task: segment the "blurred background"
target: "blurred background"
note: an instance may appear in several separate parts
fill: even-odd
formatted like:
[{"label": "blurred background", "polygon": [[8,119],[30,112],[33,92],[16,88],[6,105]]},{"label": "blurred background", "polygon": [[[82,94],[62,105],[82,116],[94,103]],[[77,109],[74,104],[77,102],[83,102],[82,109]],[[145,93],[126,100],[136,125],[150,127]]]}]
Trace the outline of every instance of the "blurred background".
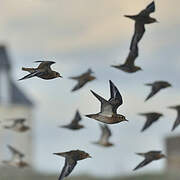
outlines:
[{"label": "blurred background", "polygon": [[[180,103],[180,93],[179,74],[180,69],[179,52],[179,37],[180,27],[179,18],[180,14],[179,9],[180,1],[161,0],[155,1],[157,11],[151,15],[161,22],[146,26],[146,31],[139,45],[139,56],[135,62],[144,70],[130,75],[110,67],[110,65],[124,63],[129,51],[129,46],[134,30],[134,22],[122,16],[126,14],[136,14],[147,6],[152,1],[148,0],[114,0],[110,1],[102,0],[75,0],[17,0],[13,2],[9,0],[2,0],[0,8],[0,86],[0,103],[1,121],[11,118],[25,117],[32,129],[25,134],[20,134],[2,129],[0,133],[1,151],[0,161],[10,157],[6,144],[12,144],[26,154],[26,160],[31,164],[31,168],[20,169],[2,166],[0,170],[2,176],[1,179],[11,176],[18,179],[30,179],[41,176],[49,178],[56,179],[64,164],[64,159],[55,156],[51,153],[80,149],[88,152],[94,158],[79,162],[70,176],[79,176],[83,179],[104,178],[119,179],[126,176],[135,176],[139,179],[144,178],[144,174],[157,174],[158,179],[164,179],[171,175],[178,180],[177,172],[180,167],[180,128],[171,133],[171,129],[176,117],[176,112],[166,108]],[[113,134],[111,140],[116,146],[107,149],[91,144],[98,139],[101,133],[97,122],[83,115],[99,111],[99,103],[90,92],[90,88],[107,99],[109,99],[109,78],[113,81],[123,96],[124,104],[117,110],[128,118],[129,123],[122,123],[109,126]],[[55,79],[50,81],[34,78],[22,81],[16,81],[27,73],[20,71],[22,67],[36,67],[35,60],[51,60],[57,63],[53,65],[53,69],[61,73],[64,79]],[[168,159],[155,162],[135,172],[131,170],[143,159],[134,154],[137,152],[145,152],[151,150],[161,150],[168,155]],[[84,72],[91,67],[97,79],[76,92],[70,92],[76,82],[67,78]],[[151,89],[143,85],[157,80],[164,80],[170,82],[173,87],[163,91],[155,97],[145,103],[144,100]],[[159,111],[165,116],[143,133],[139,133],[145,120],[138,112]],[[87,128],[75,132],[57,127],[66,124],[71,121],[78,108],[83,118],[82,124]],[[145,178],[156,179],[155,175],[149,175]]]}]

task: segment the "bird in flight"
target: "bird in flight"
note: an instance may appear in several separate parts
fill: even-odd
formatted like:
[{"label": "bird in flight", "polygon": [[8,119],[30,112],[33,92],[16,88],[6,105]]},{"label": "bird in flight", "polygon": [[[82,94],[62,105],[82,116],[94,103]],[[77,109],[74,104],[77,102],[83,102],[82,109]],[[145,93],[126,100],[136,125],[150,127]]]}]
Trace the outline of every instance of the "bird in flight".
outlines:
[{"label": "bird in flight", "polygon": [[12,125],[8,125],[7,127],[7,125],[3,127],[6,129],[12,130],[18,132],[25,132],[29,130],[31,128],[27,125],[25,125],[26,119],[22,118],[17,118],[19,119],[12,119],[13,123]]},{"label": "bird in flight", "polygon": [[78,130],[84,127],[84,126],[79,124],[79,123],[81,120],[82,119],[80,114],[78,110],[77,110],[75,115],[73,119],[70,124],[61,126],[60,127],[69,129],[74,130]]},{"label": "bird in flight", "polygon": [[145,166],[155,160],[158,160],[166,157],[163,153],[162,155],[162,151],[148,151],[150,152],[142,153],[136,153],[136,154],[144,157],[145,159],[133,169],[134,171]]},{"label": "bird in flight", "polygon": [[77,163],[77,161],[82,160],[87,158],[91,158],[91,156],[87,153],[83,151],[79,150],[72,150],[72,151],[57,153],[53,153],[53,154],[64,157],[65,159],[65,163],[60,175],[58,179],[58,180],[62,180],[70,174],[76,165]]},{"label": "bird in flight", "polygon": [[154,123],[159,120],[159,118],[163,116],[163,114],[156,112],[151,112],[147,113],[140,113],[138,114],[146,117],[146,121],[141,131],[142,132],[147,129]]},{"label": "bird in flight", "polygon": [[25,155],[12,146],[11,145],[7,145],[7,146],[10,151],[12,155],[12,158],[10,160],[6,160],[2,161],[2,163],[12,166],[18,167],[19,168],[23,168],[29,166],[29,164],[23,160],[23,159]]},{"label": "bird in flight", "polygon": [[143,69],[140,67],[135,65],[135,61],[138,56],[138,44],[139,42],[142,38],[145,32],[145,24],[149,24],[157,22],[157,20],[156,19],[151,17],[150,14],[154,12],[155,12],[155,4],[153,0],[144,10],[142,10],[139,14],[135,15],[125,15],[125,17],[129,18],[135,21],[134,33],[130,44],[130,50],[128,55],[124,64],[116,65],[112,65],[112,67],[114,67],[128,73],[133,73]]},{"label": "bird in flight", "polygon": [[93,142],[93,144],[97,144],[104,147],[108,147],[113,146],[113,144],[109,142],[109,139],[112,135],[110,128],[105,124],[101,125],[100,123],[101,133],[101,137],[100,138],[97,142]]},{"label": "bird in flight", "polygon": [[171,106],[168,108],[173,109],[177,111],[177,116],[172,128],[172,131],[176,129],[174,128],[177,128],[179,126],[180,122],[180,105],[175,105],[177,106]]},{"label": "bird in flight", "polygon": [[60,77],[62,77],[59,73],[59,72],[54,71],[51,69],[51,65],[55,63],[54,61],[36,61],[34,62],[40,63],[38,67],[36,68],[28,68],[22,67],[23,72],[24,71],[27,71],[31,74],[29,74],[18,80],[30,79],[28,78],[37,77],[47,80],[48,80]]},{"label": "bird in flight", "polygon": [[92,94],[101,102],[101,108],[100,112],[96,114],[92,114],[86,115],[86,117],[91,118],[104,123],[111,124],[118,123],[123,121],[127,121],[125,117],[126,116],[120,115],[122,114],[117,114],[117,110],[119,106],[123,104],[122,96],[121,95],[119,91],[116,86],[115,86],[111,80],[109,81],[110,85],[110,92],[111,96],[109,100],[106,100],[102,97],[97,94],[93,91],[91,89]]},{"label": "bird in flight", "polygon": [[156,81],[152,83],[148,83],[144,85],[151,86],[151,92],[150,93],[145,100],[146,101],[152,97],[156,94],[162,89],[166,89],[165,88],[173,86],[168,82],[166,81]]},{"label": "bird in flight", "polygon": [[69,78],[77,81],[77,83],[71,91],[72,91],[72,92],[80,89],[81,88],[86,84],[91,81],[95,80],[97,78],[91,74],[94,72],[90,69],[89,69],[84,73],[79,76],[71,77]]}]

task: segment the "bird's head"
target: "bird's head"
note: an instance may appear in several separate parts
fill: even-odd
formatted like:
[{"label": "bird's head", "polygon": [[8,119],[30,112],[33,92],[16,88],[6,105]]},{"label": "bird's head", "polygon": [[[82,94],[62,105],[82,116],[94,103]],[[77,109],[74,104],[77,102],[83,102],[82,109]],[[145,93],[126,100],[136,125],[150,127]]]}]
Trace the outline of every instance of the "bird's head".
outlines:
[{"label": "bird's head", "polygon": [[128,121],[125,116],[118,114],[118,121],[120,122],[125,121],[129,122]]},{"label": "bird's head", "polygon": [[92,158],[89,154],[83,151],[79,151],[79,156],[80,154],[81,159]]}]

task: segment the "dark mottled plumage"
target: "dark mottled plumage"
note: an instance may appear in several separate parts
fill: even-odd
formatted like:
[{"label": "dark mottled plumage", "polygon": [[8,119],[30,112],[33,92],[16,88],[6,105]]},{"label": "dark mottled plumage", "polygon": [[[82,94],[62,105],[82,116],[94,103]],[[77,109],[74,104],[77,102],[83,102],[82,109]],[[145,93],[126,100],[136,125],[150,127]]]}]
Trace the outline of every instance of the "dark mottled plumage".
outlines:
[{"label": "dark mottled plumage", "polygon": [[27,119],[21,118],[17,119],[13,119],[13,124],[8,126],[7,125],[3,127],[6,129],[8,129],[18,132],[25,132],[29,130],[30,128],[30,127],[24,124],[26,120]]},{"label": "dark mottled plumage", "polygon": [[113,144],[109,142],[109,139],[112,134],[110,128],[105,124],[101,125],[100,123],[101,132],[101,136],[99,140],[97,142],[93,142],[93,144],[97,144],[103,146],[104,147],[108,147],[113,146]]},{"label": "dark mottled plumage", "polygon": [[145,158],[139,165],[138,163],[138,167],[137,165],[133,170],[136,170],[145,166],[155,160],[158,160],[166,157],[163,153],[162,155],[162,151],[148,151],[150,152],[142,153],[136,153],[136,154],[144,157]]},{"label": "dark mottled plumage", "polygon": [[72,171],[76,165],[77,163],[77,161],[82,160],[87,158],[91,158],[91,156],[87,153],[83,151],[79,150],[73,150],[71,151],[59,153],[53,153],[53,154],[64,157],[65,159],[65,164],[58,179],[59,180],[63,180],[63,178],[68,176]]},{"label": "dark mottled plumage", "polygon": [[27,75],[20,79],[18,80],[22,80],[31,78],[36,76],[37,77],[47,80],[53,79],[58,77],[62,77],[58,72],[54,71],[51,69],[51,65],[55,63],[56,62],[50,61],[34,61],[40,63],[38,67],[36,68],[26,68],[22,67],[23,72],[24,71],[28,71],[30,74]]},{"label": "dark mottled plumage", "polygon": [[95,114],[86,115],[86,117],[94,119],[100,121],[104,123],[111,124],[118,123],[123,121],[127,121],[125,117],[126,116],[120,115],[122,114],[117,114],[117,110],[119,106],[123,103],[122,97],[119,91],[115,85],[113,84],[111,80],[109,81],[110,85],[110,92],[111,96],[109,100],[108,101],[106,100],[102,97],[97,94],[93,91],[91,89],[92,94],[101,102],[101,111],[99,113]]},{"label": "dark mottled plumage", "polygon": [[141,131],[142,132],[148,128],[154,123],[159,120],[160,117],[164,115],[163,114],[155,112],[151,112],[147,113],[140,113],[138,114],[146,117],[146,121]]},{"label": "dark mottled plumage", "polygon": [[138,14],[136,15],[126,15],[124,16],[134,20],[135,22],[135,27],[134,34],[131,41],[130,47],[130,51],[128,56],[124,64],[117,65],[113,65],[111,66],[121,70],[129,73],[133,73],[137,71],[142,70],[141,67],[135,66],[135,60],[138,56],[138,44],[139,42],[142,38],[145,32],[145,24],[148,24],[152,23],[157,22],[157,20],[151,17],[150,18],[150,13],[153,13],[155,10],[155,5],[154,1],[151,3],[143,10]]},{"label": "dark mottled plumage", "polygon": [[28,163],[23,160],[23,159],[25,155],[19,151],[15,148],[10,145],[7,145],[7,146],[10,151],[12,155],[12,158],[10,160],[6,160],[2,161],[3,163],[8,165],[17,167],[22,168],[29,166]]},{"label": "dark mottled plumage", "polygon": [[91,69],[88,69],[87,72],[84,73],[79,76],[71,77],[69,78],[77,81],[77,83],[73,89],[71,90],[74,91],[75,91],[81,88],[87,83],[96,79],[96,77],[91,75],[93,72]]},{"label": "dark mottled plumage", "polygon": [[77,109],[75,116],[70,124],[61,126],[59,127],[67,128],[73,130],[77,130],[83,128],[84,126],[79,124],[79,123],[81,120],[82,119],[78,110]]},{"label": "dark mottled plumage", "polygon": [[156,81],[152,83],[148,83],[144,85],[151,86],[152,87],[151,90],[150,94],[149,94],[145,100],[146,101],[152,97],[162,89],[164,89],[168,87],[169,87],[173,86],[168,82],[166,81]]},{"label": "dark mottled plumage", "polygon": [[177,106],[172,106],[168,107],[171,109],[175,109],[177,112],[177,116],[172,128],[172,131],[180,125],[180,105],[175,105]]}]

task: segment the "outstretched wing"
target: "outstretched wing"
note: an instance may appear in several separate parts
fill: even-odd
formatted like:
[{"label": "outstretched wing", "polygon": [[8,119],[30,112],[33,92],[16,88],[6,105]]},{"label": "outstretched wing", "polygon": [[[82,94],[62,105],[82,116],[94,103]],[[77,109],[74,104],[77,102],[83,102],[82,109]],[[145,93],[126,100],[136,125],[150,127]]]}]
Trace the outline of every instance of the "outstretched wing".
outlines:
[{"label": "outstretched wing", "polygon": [[101,114],[103,114],[107,116],[114,114],[113,113],[113,107],[111,103],[103,98],[103,97],[100,96],[93,91],[91,89],[92,94],[101,102]]},{"label": "outstretched wing", "polygon": [[78,110],[77,110],[74,118],[72,122],[74,124],[78,124],[78,122],[82,119],[80,114]]},{"label": "outstretched wing", "polygon": [[78,163],[72,159],[65,159],[65,164],[59,177],[58,180],[63,180],[63,178],[68,176],[72,171],[76,165]]},{"label": "outstretched wing", "polygon": [[145,32],[145,28],[143,23],[137,22],[135,22],[135,28],[133,36],[131,42],[130,46],[130,50],[136,49],[136,45],[137,47],[140,40],[141,40]]},{"label": "outstretched wing", "polygon": [[113,106],[113,112],[116,113],[117,108],[121,105],[123,104],[123,100],[121,95],[119,91],[112,81],[110,80],[109,79],[110,87],[110,92],[111,96],[109,100],[108,100]]},{"label": "outstretched wing", "polygon": [[152,97],[161,90],[160,89],[158,86],[152,85],[152,88],[150,93],[145,100],[146,101]]},{"label": "outstretched wing", "polygon": [[154,1],[152,2],[143,10],[138,14],[141,16],[149,16],[149,14],[155,12],[155,5]]},{"label": "outstretched wing", "polygon": [[144,160],[133,169],[134,172],[136,170],[143,167],[152,162],[152,159],[146,159]]},{"label": "outstretched wing", "polygon": [[101,129],[102,133],[100,138],[100,142],[101,141],[105,143],[107,143],[109,138],[112,134],[111,131],[108,126],[104,124],[105,125],[102,125],[100,124]]},{"label": "outstretched wing", "polygon": [[36,71],[34,72],[29,74],[20,79],[19,80],[19,81],[22,80],[31,78],[36,76],[40,76],[44,75],[45,72]]},{"label": "outstretched wing", "polygon": [[50,66],[56,62],[53,61],[36,61],[34,62],[39,63],[40,62],[40,63],[38,67],[38,69],[49,68],[50,68]]},{"label": "outstretched wing", "polygon": [[10,145],[7,145],[8,148],[11,152],[13,156],[13,158],[23,158],[24,156],[25,155]]}]

